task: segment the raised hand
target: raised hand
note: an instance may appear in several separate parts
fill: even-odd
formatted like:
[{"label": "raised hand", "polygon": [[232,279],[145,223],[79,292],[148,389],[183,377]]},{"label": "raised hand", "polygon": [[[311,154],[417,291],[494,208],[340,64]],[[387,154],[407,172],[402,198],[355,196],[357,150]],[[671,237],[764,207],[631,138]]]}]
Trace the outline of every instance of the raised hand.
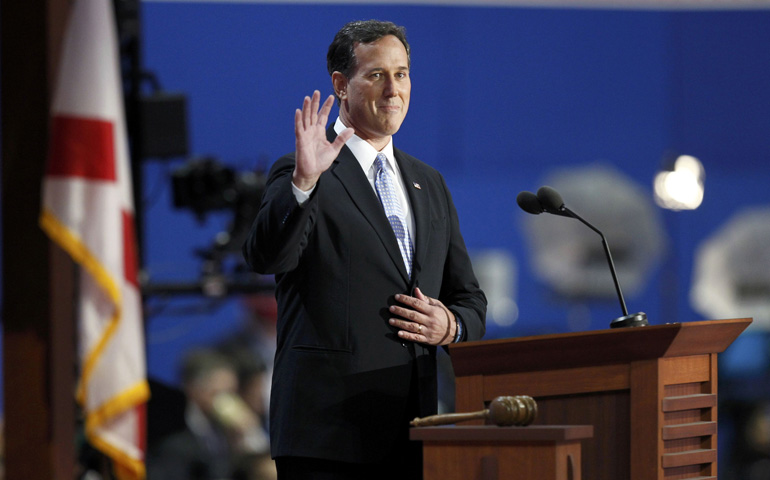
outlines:
[{"label": "raised hand", "polygon": [[312,188],[317,182],[321,174],[329,168],[345,143],[354,133],[353,128],[348,128],[340,133],[332,143],[327,140],[326,133],[326,125],[334,100],[334,96],[330,95],[319,109],[320,99],[320,93],[317,89],[311,97],[304,97],[302,109],[297,109],[295,113],[295,146],[296,164],[292,179],[293,183],[301,190],[306,191]]}]

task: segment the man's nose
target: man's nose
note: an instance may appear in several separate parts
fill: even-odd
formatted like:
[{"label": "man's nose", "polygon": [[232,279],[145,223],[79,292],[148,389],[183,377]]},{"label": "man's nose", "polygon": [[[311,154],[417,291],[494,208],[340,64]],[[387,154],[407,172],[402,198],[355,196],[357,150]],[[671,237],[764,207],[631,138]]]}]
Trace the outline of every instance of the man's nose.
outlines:
[{"label": "man's nose", "polygon": [[391,76],[386,79],[385,84],[384,91],[384,95],[389,97],[392,96],[396,96],[398,93],[398,83],[394,77]]}]

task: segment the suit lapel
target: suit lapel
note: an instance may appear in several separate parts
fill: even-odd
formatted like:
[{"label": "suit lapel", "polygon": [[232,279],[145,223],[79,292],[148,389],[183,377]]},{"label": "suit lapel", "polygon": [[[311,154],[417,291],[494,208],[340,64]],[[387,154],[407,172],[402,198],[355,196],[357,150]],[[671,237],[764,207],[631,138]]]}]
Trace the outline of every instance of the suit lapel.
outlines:
[{"label": "suit lapel", "polygon": [[[376,195],[352,152],[346,145],[341,151],[330,170],[333,175],[338,179],[349,195],[355,205],[361,212],[376,232],[392,260],[405,280],[409,278],[392,228]],[[332,126],[327,131],[327,136],[331,142],[337,136]]]},{"label": "suit lapel", "polygon": [[414,253],[412,269],[412,279],[414,284],[426,254],[430,240],[430,194],[426,180],[421,174],[414,161],[409,159],[399,150],[394,149],[394,154],[399,165],[407,194],[409,198],[413,214],[416,232],[413,236],[414,248]]}]

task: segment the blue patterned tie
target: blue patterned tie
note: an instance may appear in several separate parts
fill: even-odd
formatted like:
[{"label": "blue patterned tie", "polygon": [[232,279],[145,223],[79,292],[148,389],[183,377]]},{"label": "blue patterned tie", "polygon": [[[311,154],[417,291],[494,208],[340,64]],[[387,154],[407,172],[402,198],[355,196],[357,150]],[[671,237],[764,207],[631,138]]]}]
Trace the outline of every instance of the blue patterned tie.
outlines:
[{"label": "blue patterned tie", "polygon": [[395,190],[395,180],[387,161],[387,157],[380,152],[375,159],[375,188],[385,212],[398,241],[398,244],[409,276],[411,276],[413,251],[411,240],[406,224],[406,220],[402,210],[401,205]]}]

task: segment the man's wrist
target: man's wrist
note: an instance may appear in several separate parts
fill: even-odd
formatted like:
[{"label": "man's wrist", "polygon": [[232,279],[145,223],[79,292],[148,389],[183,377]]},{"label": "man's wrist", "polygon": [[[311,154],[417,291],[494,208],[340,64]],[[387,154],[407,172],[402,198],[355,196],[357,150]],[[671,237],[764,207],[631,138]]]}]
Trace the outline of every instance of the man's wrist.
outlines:
[{"label": "man's wrist", "polygon": [[292,173],[292,184],[302,191],[306,192],[310,191],[314,188],[317,183],[320,176],[312,176],[308,177],[300,175],[296,167],[295,168]]}]

